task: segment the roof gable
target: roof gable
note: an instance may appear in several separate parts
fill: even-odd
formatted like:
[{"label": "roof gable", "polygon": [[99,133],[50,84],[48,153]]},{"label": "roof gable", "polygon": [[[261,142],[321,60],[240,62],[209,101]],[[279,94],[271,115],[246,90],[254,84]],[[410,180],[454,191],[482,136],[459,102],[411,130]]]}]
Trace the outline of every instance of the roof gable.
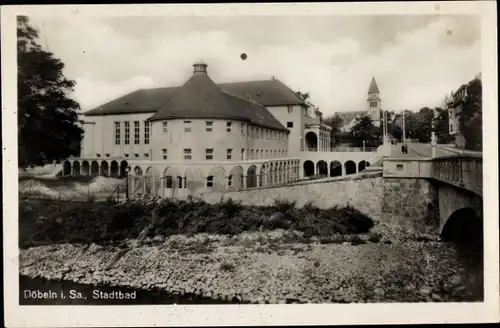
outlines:
[{"label": "roof gable", "polygon": [[373,76],[368,90],[368,94],[378,94],[379,92],[379,90],[376,82],[374,77]]}]

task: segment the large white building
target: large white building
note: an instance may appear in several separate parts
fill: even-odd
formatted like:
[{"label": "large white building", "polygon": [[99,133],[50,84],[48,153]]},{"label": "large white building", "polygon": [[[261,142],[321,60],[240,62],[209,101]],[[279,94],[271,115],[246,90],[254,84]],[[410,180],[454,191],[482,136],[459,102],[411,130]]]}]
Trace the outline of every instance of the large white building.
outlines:
[{"label": "large white building", "polygon": [[176,87],[138,90],[82,114],[84,133],[80,158],[66,161],[63,166],[63,174],[100,174],[108,176],[124,176],[130,166],[132,189],[161,196],[186,196],[209,191],[259,187],[287,183],[308,175],[320,174],[332,175],[332,170],[340,166],[339,173],[354,173],[366,167],[365,154],[354,155],[351,161],[337,160],[331,162],[329,174],[327,160],[317,157],[329,150],[331,128],[321,123],[321,112],[277,79],[232,83],[215,84],[207,74],[207,64],[196,63],[192,77],[182,86]]}]

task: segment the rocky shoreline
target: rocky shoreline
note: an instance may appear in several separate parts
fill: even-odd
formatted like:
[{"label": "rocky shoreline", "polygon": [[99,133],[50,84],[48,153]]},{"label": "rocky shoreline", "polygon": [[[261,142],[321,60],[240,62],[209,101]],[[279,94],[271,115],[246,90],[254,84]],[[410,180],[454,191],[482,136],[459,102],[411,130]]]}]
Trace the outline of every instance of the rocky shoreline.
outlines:
[{"label": "rocky shoreline", "polygon": [[467,282],[470,277],[453,247],[435,240],[426,239],[419,241],[408,238],[400,240],[373,240],[373,235],[365,235],[339,243],[325,243],[311,238],[308,243],[296,242],[300,233],[284,231],[242,233],[235,236],[202,234],[188,235],[173,235],[166,239],[160,238],[147,239],[141,245],[135,240],[127,240],[128,246],[63,244],[33,247],[20,250],[20,275],[31,278],[69,281],[80,284],[125,287],[140,290],[159,290],[172,295],[195,295],[216,301],[227,302],[265,304],[307,303],[404,302],[480,301]]}]

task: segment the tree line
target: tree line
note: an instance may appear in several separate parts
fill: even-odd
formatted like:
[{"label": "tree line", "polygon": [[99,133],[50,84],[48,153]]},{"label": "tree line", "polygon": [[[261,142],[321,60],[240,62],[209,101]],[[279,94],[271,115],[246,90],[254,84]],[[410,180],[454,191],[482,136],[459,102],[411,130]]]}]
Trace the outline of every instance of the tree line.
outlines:
[{"label": "tree line", "polygon": [[[466,97],[456,97],[454,93],[445,96],[442,106],[432,108],[424,107],[417,112],[405,110],[405,138],[428,144],[431,140],[431,133],[435,132],[438,143],[445,144],[454,143],[454,139],[449,130],[449,117],[451,107],[460,106],[461,110],[456,113],[460,131],[465,139],[465,149],[474,150],[482,150],[482,84],[480,74],[464,86]],[[367,147],[376,147],[382,144],[382,121],[380,127],[375,127],[368,115],[359,118],[347,136],[351,146],[359,147],[363,145]],[[403,139],[402,112],[397,114],[393,111],[385,111],[387,119],[387,133],[393,138],[400,141]],[[335,145],[340,137],[346,137],[346,133],[341,133],[341,128],[345,123],[339,115],[335,114],[324,119],[323,123],[332,128],[331,143]],[[385,116],[381,112],[381,119]]]}]

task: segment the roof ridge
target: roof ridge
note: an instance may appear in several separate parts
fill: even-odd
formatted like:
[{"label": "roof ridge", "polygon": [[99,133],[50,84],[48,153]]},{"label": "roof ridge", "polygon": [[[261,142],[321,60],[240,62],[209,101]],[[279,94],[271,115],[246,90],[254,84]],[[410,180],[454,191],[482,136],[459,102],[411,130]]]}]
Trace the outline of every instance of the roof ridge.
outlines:
[{"label": "roof ridge", "polygon": [[295,91],[294,91],[285,84],[278,79],[276,78],[274,78],[273,81],[276,81],[283,86],[288,90],[293,93],[295,97],[301,101],[302,103],[306,105],[305,100],[299,97]]}]

